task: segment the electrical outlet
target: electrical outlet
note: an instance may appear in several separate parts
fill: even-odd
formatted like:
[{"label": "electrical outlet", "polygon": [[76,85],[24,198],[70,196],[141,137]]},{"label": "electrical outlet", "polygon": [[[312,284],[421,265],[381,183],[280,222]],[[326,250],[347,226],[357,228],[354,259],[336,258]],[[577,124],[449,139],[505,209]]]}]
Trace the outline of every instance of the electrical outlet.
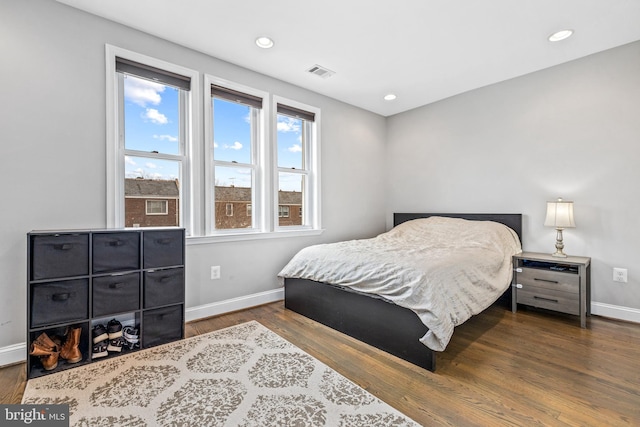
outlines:
[{"label": "electrical outlet", "polygon": [[627,275],[627,269],[621,268],[614,268],[613,271],[613,280],[617,282],[627,283],[628,280]]},{"label": "electrical outlet", "polygon": [[220,266],[212,266],[211,269],[211,279],[213,280],[220,279],[221,275],[221,271]]}]

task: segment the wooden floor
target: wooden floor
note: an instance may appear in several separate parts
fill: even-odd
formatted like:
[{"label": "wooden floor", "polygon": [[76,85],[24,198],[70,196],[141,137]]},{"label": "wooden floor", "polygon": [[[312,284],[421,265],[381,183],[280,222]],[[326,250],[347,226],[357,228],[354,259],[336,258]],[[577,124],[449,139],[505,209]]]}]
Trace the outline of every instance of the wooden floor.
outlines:
[{"label": "wooden floor", "polygon": [[[447,350],[439,355],[437,372],[429,372],[359,342],[285,309],[282,301],[246,310],[190,323],[187,327],[187,337],[252,320],[256,320],[423,425],[480,426],[640,426],[640,325],[593,317],[588,320],[588,329],[580,329],[577,318],[526,309],[514,314],[500,307],[493,307],[457,328]],[[19,403],[25,386],[25,366],[21,364],[0,369],[0,403]]]}]

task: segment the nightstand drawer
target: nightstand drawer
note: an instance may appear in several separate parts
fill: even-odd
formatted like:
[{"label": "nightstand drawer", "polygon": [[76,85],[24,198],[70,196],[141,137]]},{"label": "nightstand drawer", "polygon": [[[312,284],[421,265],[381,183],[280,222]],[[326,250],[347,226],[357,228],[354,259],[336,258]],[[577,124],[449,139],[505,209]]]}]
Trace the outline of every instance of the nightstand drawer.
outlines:
[{"label": "nightstand drawer", "polygon": [[517,289],[517,303],[524,304],[531,306],[577,315],[580,314],[579,299],[577,294],[542,288],[535,286],[523,285],[523,287]]},{"label": "nightstand drawer", "polygon": [[579,275],[570,273],[528,268],[523,267],[517,274],[517,283],[522,285],[525,287],[533,287],[545,289],[561,291],[574,294],[579,294]]}]

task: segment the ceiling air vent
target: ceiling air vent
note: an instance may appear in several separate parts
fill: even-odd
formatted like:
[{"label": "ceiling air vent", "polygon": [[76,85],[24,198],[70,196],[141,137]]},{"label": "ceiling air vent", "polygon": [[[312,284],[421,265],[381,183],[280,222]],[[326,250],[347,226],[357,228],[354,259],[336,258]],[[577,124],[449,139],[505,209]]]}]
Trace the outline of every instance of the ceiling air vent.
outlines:
[{"label": "ceiling air vent", "polygon": [[316,65],[307,70],[309,73],[313,74],[322,78],[327,78],[335,74],[335,72],[316,64]]}]

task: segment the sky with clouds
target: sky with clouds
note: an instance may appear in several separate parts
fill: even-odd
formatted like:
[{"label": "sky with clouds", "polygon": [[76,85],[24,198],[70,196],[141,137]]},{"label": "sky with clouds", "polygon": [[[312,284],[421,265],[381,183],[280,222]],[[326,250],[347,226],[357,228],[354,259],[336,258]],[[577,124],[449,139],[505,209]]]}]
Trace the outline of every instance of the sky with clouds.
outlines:
[{"label": "sky with clouds", "polygon": [[[146,152],[155,152],[167,154],[179,154],[178,136],[179,132],[178,89],[131,76],[125,76],[124,90],[125,102],[125,149]],[[232,185],[246,187],[251,185],[251,174],[249,169],[240,167],[242,163],[250,163],[251,155],[250,108],[244,105],[217,99],[213,100],[214,120],[214,157],[218,160],[239,163],[237,167],[216,167],[216,185]],[[277,152],[279,167],[302,168],[301,127],[301,120],[278,115],[277,127],[278,133]],[[179,162],[144,157],[125,156],[125,174],[127,178],[143,177],[149,179],[175,179],[179,177]],[[281,174],[279,189],[301,191],[301,179],[297,174]]]}]

